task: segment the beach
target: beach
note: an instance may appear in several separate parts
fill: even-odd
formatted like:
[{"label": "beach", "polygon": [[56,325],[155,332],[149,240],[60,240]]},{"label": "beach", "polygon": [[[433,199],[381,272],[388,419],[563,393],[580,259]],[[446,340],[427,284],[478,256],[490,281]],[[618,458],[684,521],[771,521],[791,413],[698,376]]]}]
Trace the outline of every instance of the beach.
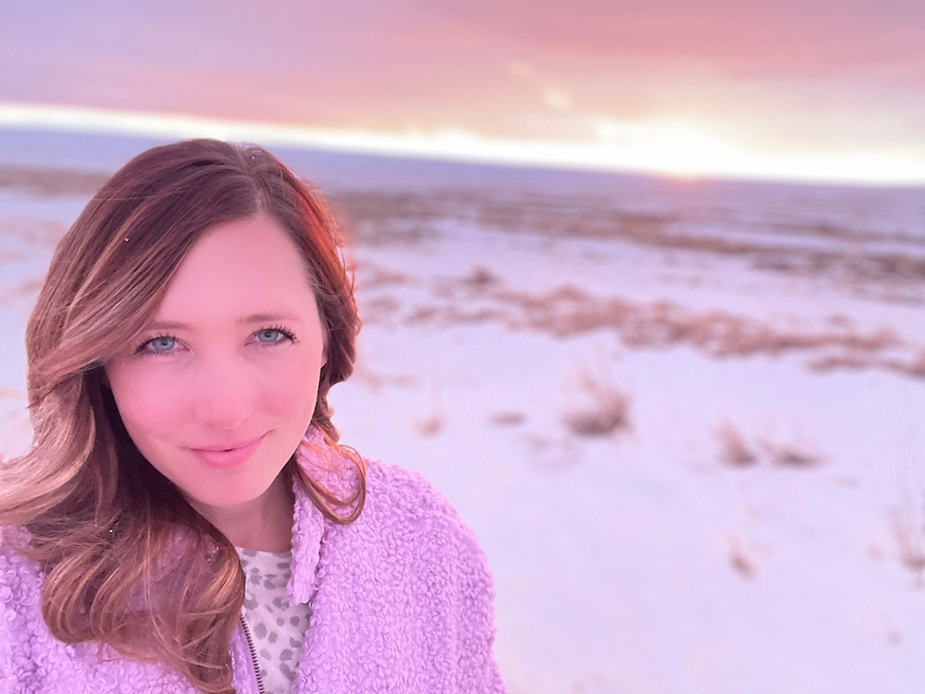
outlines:
[{"label": "beach", "polygon": [[[686,180],[383,158],[321,151],[273,151],[327,194],[343,223],[363,322],[355,374],[330,394],[342,440],[370,458],[420,471],[449,499],[478,537],[495,576],[496,656],[511,694],[616,693],[912,693],[925,678],[925,251],[925,190]],[[29,447],[23,332],[56,243],[106,176],[154,140],[0,130],[0,322],[8,336],[0,371],[0,452],[13,455]]]}]

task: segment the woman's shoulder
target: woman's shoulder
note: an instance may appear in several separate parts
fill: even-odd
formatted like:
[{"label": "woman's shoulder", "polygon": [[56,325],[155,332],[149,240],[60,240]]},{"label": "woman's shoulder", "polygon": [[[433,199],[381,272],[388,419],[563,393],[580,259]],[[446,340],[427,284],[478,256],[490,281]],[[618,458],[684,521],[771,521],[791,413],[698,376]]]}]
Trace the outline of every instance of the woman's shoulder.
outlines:
[{"label": "woman's shoulder", "polygon": [[380,522],[425,527],[436,524],[443,524],[466,529],[456,510],[443,494],[420,473],[393,464],[389,464],[376,460],[367,460],[367,493],[364,513],[368,512]]},{"label": "woman's shoulder", "polygon": [[445,496],[420,473],[396,465],[367,459],[367,491],[364,509],[356,523],[358,532],[373,538],[386,538],[391,550],[425,562],[432,561],[471,566],[481,570],[486,566],[485,558],[474,534]]},{"label": "woman's shoulder", "polygon": [[419,511],[423,508],[441,513],[452,511],[452,507],[439,491],[420,473],[402,467],[377,460],[365,459],[367,475],[367,503],[371,502],[375,505],[394,507],[396,511],[403,512]]},{"label": "woman's shoulder", "polygon": [[[377,662],[390,664],[378,674],[399,677],[421,691],[500,692],[504,689],[490,653],[494,637],[492,579],[486,560],[473,534],[443,494],[417,472],[377,461],[366,461],[367,494],[364,509],[357,520],[346,526],[330,526],[323,548],[320,586],[315,605],[315,626],[308,636],[326,647],[315,648],[319,661],[329,658],[320,652],[358,653],[368,660],[370,648],[387,647]],[[349,677],[350,667],[339,660],[331,665],[336,677]],[[362,629],[343,628],[345,623],[364,625]],[[368,636],[378,634],[372,647]]]},{"label": "woman's shoulder", "polygon": [[5,605],[17,599],[21,599],[21,594],[39,591],[42,579],[38,564],[24,555],[24,551],[29,541],[29,533],[25,529],[11,526],[2,526],[0,530],[0,605]]},{"label": "woman's shoulder", "polygon": [[6,639],[26,639],[37,630],[40,619],[40,603],[43,575],[38,564],[23,554],[23,550],[28,543],[29,534],[22,529],[8,526],[0,528],[0,623],[6,631]]},{"label": "woman's shoulder", "polygon": [[22,550],[28,542],[28,533],[21,529],[7,526],[0,528],[0,691],[14,690],[12,685],[29,679],[33,667],[27,656],[27,651],[40,642],[44,642],[40,606],[42,575],[37,564],[23,555]]},{"label": "woman's shoulder", "polygon": [[43,619],[41,594],[44,575],[37,563],[22,554],[23,542],[28,542],[29,534],[20,528],[2,527],[0,531],[0,692],[115,692],[132,691],[191,692],[191,687],[177,672],[164,670],[160,665],[126,660],[112,651],[105,651],[105,656],[100,660],[99,644],[93,642],[65,643],[54,637]]},{"label": "woman's shoulder", "polygon": [[309,445],[300,449],[299,463],[311,479],[319,481],[324,487],[337,493],[354,488],[357,470],[364,471],[365,500],[358,518],[345,525],[323,517],[296,486],[297,499],[301,500],[297,507],[293,541],[301,553],[315,558],[322,543],[326,555],[350,566],[387,561],[400,564],[410,571],[444,571],[450,574],[469,573],[489,583],[486,559],[474,535],[445,496],[418,472],[375,459],[363,458],[360,466],[353,464],[359,454],[348,455],[329,450],[324,453],[319,433],[310,430]]}]

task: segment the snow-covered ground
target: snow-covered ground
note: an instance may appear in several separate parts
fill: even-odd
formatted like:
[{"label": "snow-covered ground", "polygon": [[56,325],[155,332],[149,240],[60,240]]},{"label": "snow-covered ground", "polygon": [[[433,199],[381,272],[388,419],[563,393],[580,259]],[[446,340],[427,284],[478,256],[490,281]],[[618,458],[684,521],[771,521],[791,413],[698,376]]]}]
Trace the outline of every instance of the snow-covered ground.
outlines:
[{"label": "snow-covered ground", "polygon": [[[497,657],[512,694],[616,693],[900,694],[919,690],[925,670],[925,192],[660,181],[624,177],[400,161],[291,151],[279,156],[318,182],[347,218],[364,326],[355,376],[332,392],[342,439],[368,456],[420,470],[448,497],[481,539],[496,580]],[[0,133],[0,170],[10,182],[0,188],[0,321],[9,336],[0,368],[0,445],[12,452],[28,444],[22,339],[24,323],[55,242],[89,197],[78,185],[25,186],[22,167],[108,172],[144,145],[130,141]]]}]

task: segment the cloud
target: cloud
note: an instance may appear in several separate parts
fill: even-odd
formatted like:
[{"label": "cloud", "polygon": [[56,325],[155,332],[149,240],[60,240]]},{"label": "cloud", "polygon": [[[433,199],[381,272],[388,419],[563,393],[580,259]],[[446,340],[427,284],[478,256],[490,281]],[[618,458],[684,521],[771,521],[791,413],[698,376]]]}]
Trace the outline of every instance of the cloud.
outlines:
[{"label": "cloud", "polygon": [[737,78],[811,79],[858,76],[859,72],[908,84],[925,84],[925,3],[909,0],[856,0],[847,4],[841,0],[777,0],[773,2],[731,2],[727,0],[578,0],[566,3],[562,0],[458,0],[440,5],[438,10],[458,26],[468,26],[472,35],[489,36],[500,45],[515,45],[525,55],[534,52],[552,61],[595,60],[609,64],[630,61],[637,65],[662,65],[701,64]]},{"label": "cloud", "polygon": [[572,107],[572,98],[570,94],[563,90],[549,87],[545,90],[543,95],[545,103],[554,110],[561,111],[569,111]]},{"label": "cloud", "polygon": [[[282,122],[295,126],[386,132],[470,132],[489,138],[561,140],[563,148],[658,139],[646,123],[687,123],[746,147],[758,141],[783,149],[872,147],[921,142],[925,107],[925,2],[874,0],[780,0],[758,3],[724,0],[456,0],[450,4],[414,0],[277,0],[261,4],[240,0],[163,0],[159,3],[49,0],[42,3],[11,3],[0,25],[0,100]],[[681,127],[659,129],[669,141],[710,144],[709,139]]]}]

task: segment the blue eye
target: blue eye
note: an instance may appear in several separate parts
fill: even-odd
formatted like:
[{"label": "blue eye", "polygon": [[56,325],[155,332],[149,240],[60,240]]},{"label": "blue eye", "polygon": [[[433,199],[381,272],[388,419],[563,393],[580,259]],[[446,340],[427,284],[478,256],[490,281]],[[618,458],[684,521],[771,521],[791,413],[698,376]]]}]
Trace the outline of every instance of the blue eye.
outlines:
[{"label": "blue eye", "polygon": [[136,354],[142,353],[151,354],[169,354],[176,346],[177,342],[176,338],[164,335],[153,338],[141,344],[136,350]]},{"label": "blue eye", "polygon": [[280,328],[261,329],[255,333],[258,342],[265,344],[275,344],[280,343],[286,340],[293,341],[294,336],[289,332]]}]

